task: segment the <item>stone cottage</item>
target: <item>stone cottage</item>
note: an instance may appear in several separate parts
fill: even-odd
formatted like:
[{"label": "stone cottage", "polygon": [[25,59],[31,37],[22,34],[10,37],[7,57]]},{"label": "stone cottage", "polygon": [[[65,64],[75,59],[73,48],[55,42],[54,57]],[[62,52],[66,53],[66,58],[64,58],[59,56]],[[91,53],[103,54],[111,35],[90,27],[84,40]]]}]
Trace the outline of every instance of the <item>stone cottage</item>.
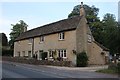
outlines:
[{"label": "stone cottage", "polygon": [[37,59],[40,60],[41,60],[41,53],[43,52],[47,52],[47,57],[45,57],[49,60],[52,60],[54,55],[52,54],[56,53],[56,57],[60,57],[67,61],[72,61],[72,64],[75,65],[76,65],[76,54],[80,53],[80,52],[84,51],[86,52],[88,57],[89,57],[89,64],[93,64],[97,65],[106,64],[106,58],[108,55],[108,49],[103,46],[94,40],[94,37],[93,37],[85,16],[85,11],[83,5],[84,4],[81,4],[80,13],[80,15],[75,17],[70,18],[61,20],[56,22],[44,25],[27,31],[23,33],[18,37],[14,43],[14,57],[33,57],[33,55],[37,55]]}]

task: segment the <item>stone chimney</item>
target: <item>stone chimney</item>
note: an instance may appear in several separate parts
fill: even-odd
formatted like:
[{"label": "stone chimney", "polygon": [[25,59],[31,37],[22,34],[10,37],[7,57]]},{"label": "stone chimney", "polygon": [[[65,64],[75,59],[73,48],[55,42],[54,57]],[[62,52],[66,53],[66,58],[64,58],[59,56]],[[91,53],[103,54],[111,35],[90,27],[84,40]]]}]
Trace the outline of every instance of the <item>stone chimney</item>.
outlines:
[{"label": "stone chimney", "polygon": [[81,2],[80,11],[80,16],[85,16],[85,12],[83,4],[83,2]]},{"label": "stone chimney", "polygon": [[27,27],[24,27],[24,32],[28,31],[27,30]]}]

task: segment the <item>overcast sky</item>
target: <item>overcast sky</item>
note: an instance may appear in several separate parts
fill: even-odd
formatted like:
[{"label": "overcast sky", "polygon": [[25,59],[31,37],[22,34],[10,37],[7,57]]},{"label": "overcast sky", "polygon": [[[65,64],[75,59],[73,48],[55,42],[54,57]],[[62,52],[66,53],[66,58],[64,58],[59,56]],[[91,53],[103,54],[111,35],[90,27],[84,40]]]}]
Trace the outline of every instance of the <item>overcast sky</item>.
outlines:
[{"label": "overcast sky", "polygon": [[[19,20],[23,20],[29,25],[28,30],[50,23],[63,19],[67,18],[69,13],[73,10],[73,7],[79,4],[81,0],[51,0],[47,1],[47,0],[38,1],[36,0],[32,1],[32,0],[28,2],[27,0],[21,0],[21,3],[20,0],[14,1],[16,0],[4,0],[0,2],[0,33],[3,32],[7,35],[7,36],[9,40],[9,34],[11,31],[10,29],[12,28],[11,24],[16,24]],[[104,14],[109,13],[114,14],[116,16],[116,20],[118,20],[118,0],[113,0],[115,1],[109,0],[110,1],[105,0],[101,2],[102,1],[97,0],[97,1],[94,0],[90,1],[84,0],[84,4],[86,4],[90,6],[94,5],[95,7],[99,8],[99,16],[101,20],[103,18]]]}]

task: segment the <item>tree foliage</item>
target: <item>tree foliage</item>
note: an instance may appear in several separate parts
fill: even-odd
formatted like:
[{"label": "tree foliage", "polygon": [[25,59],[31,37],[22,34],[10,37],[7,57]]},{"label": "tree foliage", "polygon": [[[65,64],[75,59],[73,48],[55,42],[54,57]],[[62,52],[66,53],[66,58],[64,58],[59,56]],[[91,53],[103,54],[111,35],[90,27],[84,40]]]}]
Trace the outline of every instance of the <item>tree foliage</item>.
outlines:
[{"label": "tree foliage", "polygon": [[[84,8],[86,13],[86,17],[90,17],[91,16],[91,19],[92,17],[97,16],[99,11],[99,9],[94,6],[91,7],[87,5],[83,5]],[[80,7],[81,7],[81,5],[78,5],[73,8],[73,11],[68,15],[68,18],[74,17],[73,16],[80,15]],[[92,15],[92,16],[91,16]]]},{"label": "tree foliage", "polygon": [[118,26],[118,22],[116,20],[115,16],[112,14],[108,13],[104,15],[104,17],[102,21],[103,27],[103,32],[102,30],[103,34],[103,40],[104,38],[103,43],[104,45],[109,48],[111,53],[118,53],[120,49],[120,45],[117,44],[120,44],[120,39],[119,35],[120,31],[119,29],[120,27]]},{"label": "tree foliage", "polygon": [[10,25],[14,27],[10,30],[12,30],[10,34],[8,35],[10,35],[10,39],[9,44],[13,50],[13,48],[15,39],[22,33],[25,31],[23,30],[29,26],[22,20],[20,20],[19,23],[14,24],[16,25],[12,24]]},{"label": "tree foliage", "polygon": [[[99,10],[99,9],[94,6],[91,6],[91,7],[87,5],[82,6],[84,7],[86,13],[86,17],[90,28],[93,36],[96,41],[100,43],[106,47],[110,49],[110,53],[112,54],[116,53],[120,53],[120,35],[119,37],[120,31],[120,21],[119,24],[116,20],[115,16],[113,14],[107,13],[105,14],[102,21],[101,22],[98,16],[97,18]],[[80,15],[80,5],[78,5],[74,7],[72,12],[68,15],[68,18],[75,17],[73,16]]]},{"label": "tree foliage", "polygon": [[[101,35],[102,25],[100,20],[99,17],[97,17],[99,10],[99,8],[94,7],[96,6],[91,6],[91,7],[87,5],[83,5],[84,8],[86,13],[86,17],[90,28],[95,39],[96,40],[101,43],[102,43],[102,40],[101,37],[102,39]],[[74,7],[72,12],[68,15],[68,18],[75,17],[73,16],[80,15],[80,6],[82,5],[78,5]]]},{"label": "tree foliage", "polygon": [[8,46],[8,41],[7,37],[5,33],[0,33],[2,37],[2,46]]}]

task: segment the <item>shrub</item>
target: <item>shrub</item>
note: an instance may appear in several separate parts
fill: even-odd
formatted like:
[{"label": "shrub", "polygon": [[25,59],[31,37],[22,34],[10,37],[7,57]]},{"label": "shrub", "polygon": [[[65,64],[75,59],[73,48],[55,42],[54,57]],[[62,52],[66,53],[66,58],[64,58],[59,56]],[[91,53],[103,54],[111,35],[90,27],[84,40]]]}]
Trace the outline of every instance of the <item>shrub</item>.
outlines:
[{"label": "shrub", "polygon": [[63,58],[61,57],[57,57],[58,62],[59,61],[63,61]]},{"label": "shrub", "polygon": [[120,73],[120,61],[117,65],[117,70],[119,71],[117,71],[119,75]]},{"label": "shrub", "polygon": [[41,55],[42,60],[46,60],[44,59],[47,58],[47,52],[42,52]]},{"label": "shrub", "polygon": [[87,52],[82,52],[78,54],[77,55],[77,66],[80,67],[86,67],[88,64],[88,57],[86,53]]},{"label": "shrub", "polygon": [[3,50],[2,52],[2,56],[13,56],[13,50]]},{"label": "shrub", "polygon": [[108,69],[113,69],[114,71],[117,67],[118,66],[114,63],[110,63],[108,67]]}]

